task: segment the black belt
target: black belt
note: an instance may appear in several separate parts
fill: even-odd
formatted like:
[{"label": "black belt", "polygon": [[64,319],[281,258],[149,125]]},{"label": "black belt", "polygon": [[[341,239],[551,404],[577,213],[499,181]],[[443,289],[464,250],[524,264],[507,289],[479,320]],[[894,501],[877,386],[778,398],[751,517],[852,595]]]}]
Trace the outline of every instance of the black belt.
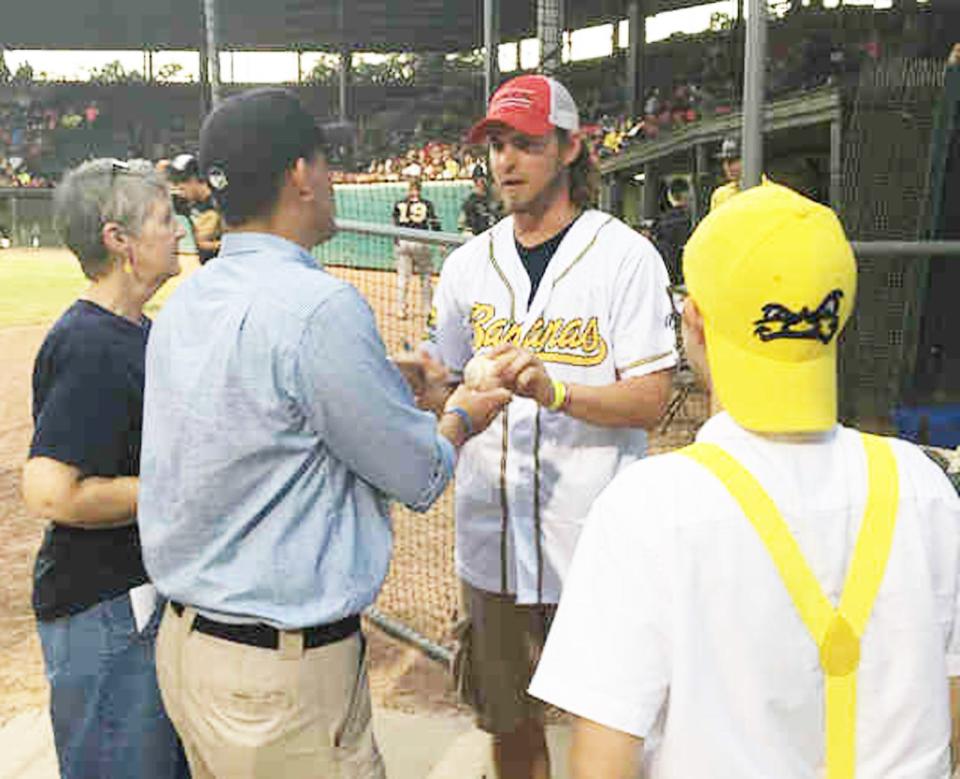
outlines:
[{"label": "black belt", "polygon": [[[191,629],[201,633],[234,642],[264,648],[275,649],[279,647],[281,630],[262,623],[248,624],[230,624],[216,621],[196,613]],[[360,630],[360,615],[351,615],[333,623],[309,627],[296,631],[303,634],[304,649],[311,649],[327,645],[345,639]],[[182,616],[184,609],[184,605],[171,600],[170,605],[177,616]]]}]

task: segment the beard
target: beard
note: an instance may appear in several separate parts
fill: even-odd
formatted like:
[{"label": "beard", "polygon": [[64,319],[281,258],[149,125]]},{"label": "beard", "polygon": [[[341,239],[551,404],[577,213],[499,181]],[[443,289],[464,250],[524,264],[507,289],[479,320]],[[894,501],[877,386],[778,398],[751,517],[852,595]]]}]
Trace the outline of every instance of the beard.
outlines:
[{"label": "beard", "polygon": [[512,196],[505,194],[501,191],[501,200],[507,214],[531,214],[544,213],[555,201],[559,195],[568,185],[568,175],[565,166],[559,165],[554,174],[548,182],[538,191],[530,195],[522,196]]}]

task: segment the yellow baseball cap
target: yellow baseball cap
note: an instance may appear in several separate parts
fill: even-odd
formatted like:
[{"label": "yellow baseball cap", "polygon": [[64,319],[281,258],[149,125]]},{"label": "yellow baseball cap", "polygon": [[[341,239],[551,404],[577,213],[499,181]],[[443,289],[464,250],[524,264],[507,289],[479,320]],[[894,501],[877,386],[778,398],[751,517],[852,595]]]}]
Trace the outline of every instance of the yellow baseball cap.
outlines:
[{"label": "yellow baseball cap", "polygon": [[856,260],[835,212],[782,186],[770,183],[742,192],[702,221],[684,248],[683,269],[687,287],[704,318],[707,357],[714,389],[722,405],[741,426],[759,432],[807,432],[829,430],[837,423],[837,340],[853,309],[856,289]]}]

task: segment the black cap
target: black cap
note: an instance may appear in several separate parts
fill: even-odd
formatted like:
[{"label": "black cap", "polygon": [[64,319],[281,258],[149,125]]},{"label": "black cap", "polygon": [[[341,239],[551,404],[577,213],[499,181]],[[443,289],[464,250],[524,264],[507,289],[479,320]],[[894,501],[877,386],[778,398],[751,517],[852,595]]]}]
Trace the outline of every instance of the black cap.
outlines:
[{"label": "black cap", "polygon": [[199,164],[195,156],[189,153],[182,153],[172,159],[167,170],[169,179],[176,183],[186,181],[192,178],[199,178]]},{"label": "black cap", "polygon": [[326,150],[326,137],[292,92],[283,89],[265,88],[245,92],[225,100],[206,118],[201,128],[199,162],[200,169],[216,193],[266,186],[272,191],[281,174],[301,158],[310,159],[317,150]]},{"label": "black cap", "polygon": [[728,136],[723,140],[720,152],[716,157],[721,160],[732,160],[741,158],[740,141],[736,136]]}]

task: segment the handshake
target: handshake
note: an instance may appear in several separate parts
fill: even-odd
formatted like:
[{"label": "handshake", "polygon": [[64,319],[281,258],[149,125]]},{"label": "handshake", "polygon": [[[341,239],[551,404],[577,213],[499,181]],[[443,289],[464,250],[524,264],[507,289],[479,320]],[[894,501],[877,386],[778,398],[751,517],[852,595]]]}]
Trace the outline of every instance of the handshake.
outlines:
[{"label": "handshake", "polygon": [[451,409],[460,408],[469,418],[469,423],[464,419],[468,437],[484,430],[515,395],[532,399],[541,405],[555,409],[557,398],[557,383],[551,379],[539,358],[528,350],[508,344],[501,344],[489,352],[476,355],[464,367],[463,382],[452,389],[449,371],[423,351],[397,357],[394,361],[412,388],[418,406],[438,414],[455,413]]}]

